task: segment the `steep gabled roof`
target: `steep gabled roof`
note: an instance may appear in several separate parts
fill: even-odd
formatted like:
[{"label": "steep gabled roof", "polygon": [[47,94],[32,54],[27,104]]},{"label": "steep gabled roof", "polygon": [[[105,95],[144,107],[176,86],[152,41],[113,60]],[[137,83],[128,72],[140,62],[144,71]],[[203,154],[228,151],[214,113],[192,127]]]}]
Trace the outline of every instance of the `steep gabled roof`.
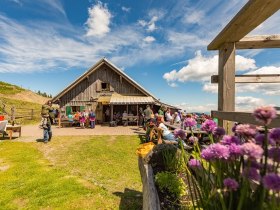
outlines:
[{"label": "steep gabled roof", "polygon": [[157,101],[158,99],[140,85],[126,74],[120,69],[113,64],[105,58],[103,58],[100,60],[87,71],[83,74],[77,79],[67,87],[61,92],[55,96],[52,100],[55,101],[62,97],[62,96],[81,82],[88,76],[98,69],[98,68],[104,64],[105,64],[108,66],[118,74],[127,80],[127,81],[138,89],[147,96],[151,96],[152,97]]}]

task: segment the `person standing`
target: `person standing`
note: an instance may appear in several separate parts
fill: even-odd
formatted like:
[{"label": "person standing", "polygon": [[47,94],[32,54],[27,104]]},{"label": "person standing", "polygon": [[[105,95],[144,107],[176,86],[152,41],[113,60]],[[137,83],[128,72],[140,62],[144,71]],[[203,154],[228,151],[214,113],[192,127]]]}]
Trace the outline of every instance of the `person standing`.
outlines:
[{"label": "person standing", "polygon": [[47,103],[42,106],[42,111],[41,111],[46,117],[47,115],[49,116],[45,119],[44,120],[45,122],[43,128],[43,137],[44,143],[49,143],[47,142],[51,141],[52,136],[51,121],[51,116],[53,115],[49,114],[53,112],[52,102],[50,101],[47,102]]},{"label": "person standing", "polygon": [[146,129],[147,123],[150,122],[151,118],[152,118],[153,112],[150,107],[150,105],[147,105],[145,110],[144,111],[144,126],[145,124],[144,129]]},{"label": "person standing", "polygon": [[90,125],[91,129],[95,128],[95,118],[96,118],[95,114],[91,109],[89,113],[89,117]]}]

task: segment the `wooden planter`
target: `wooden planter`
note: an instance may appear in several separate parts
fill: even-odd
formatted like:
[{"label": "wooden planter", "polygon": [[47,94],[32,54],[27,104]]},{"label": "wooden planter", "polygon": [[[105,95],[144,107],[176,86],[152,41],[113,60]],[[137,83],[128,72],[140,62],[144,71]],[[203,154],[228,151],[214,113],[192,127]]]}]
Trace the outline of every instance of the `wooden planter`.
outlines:
[{"label": "wooden planter", "polygon": [[153,171],[151,165],[146,163],[143,159],[144,158],[139,157],[138,160],[138,164],[141,176],[143,188],[143,210],[160,210],[160,203],[157,191],[155,186],[154,179]]}]

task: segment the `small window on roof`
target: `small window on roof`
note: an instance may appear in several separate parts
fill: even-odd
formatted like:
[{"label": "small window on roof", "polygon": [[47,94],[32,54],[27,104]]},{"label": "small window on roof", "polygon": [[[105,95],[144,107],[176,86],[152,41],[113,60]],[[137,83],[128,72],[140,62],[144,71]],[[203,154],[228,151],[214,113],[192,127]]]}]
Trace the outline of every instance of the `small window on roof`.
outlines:
[{"label": "small window on roof", "polygon": [[101,89],[104,90],[108,90],[109,92],[110,88],[110,87],[109,83],[103,83],[102,81],[101,85]]}]

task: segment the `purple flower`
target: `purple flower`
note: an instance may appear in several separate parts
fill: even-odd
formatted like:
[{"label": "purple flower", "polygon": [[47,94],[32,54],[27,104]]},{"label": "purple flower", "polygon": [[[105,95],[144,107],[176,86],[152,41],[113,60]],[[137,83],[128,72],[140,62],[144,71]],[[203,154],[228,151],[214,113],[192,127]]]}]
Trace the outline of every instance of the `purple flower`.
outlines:
[{"label": "purple flower", "polygon": [[270,106],[264,106],[260,107],[256,109],[255,110],[253,114],[253,115],[256,119],[258,121],[264,124],[265,125],[267,125],[271,123],[272,119],[276,118],[277,114],[277,113],[274,107]]},{"label": "purple flower", "polygon": [[270,149],[269,149],[268,153],[268,157],[272,159],[272,160],[276,162],[280,162],[280,148],[272,148]]},{"label": "purple flower", "polygon": [[236,191],[239,186],[238,182],[234,179],[230,178],[225,178],[227,179],[224,179],[223,183],[226,188],[232,190]]},{"label": "purple flower", "polygon": [[[256,144],[261,145],[262,146],[265,140],[265,134],[257,134],[255,137]],[[269,144],[274,145],[275,145],[275,142],[270,138],[268,138]]]},{"label": "purple flower", "polygon": [[244,137],[254,137],[256,133],[256,131],[255,126],[254,126],[247,124],[241,124],[236,126],[236,132],[235,130],[236,134],[237,134]]},{"label": "purple flower", "polygon": [[194,136],[190,136],[192,137],[189,137],[189,141],[194,144],[198,142],[198,138]]},{"label": "purple flower", "polygon": [[193,168],[201,168],[201,164],[199,160],[195,159],[191,159],[190,161],[189,159],[188,165]]},{"label": "purple flower", "polygon": [[254,144],[256,143],[249,142],[248,143],[244,143],[242,146],[242,150],[244,154],[245,155],[246,155],[250,158],[254,159],[258,159],[262,157],[263,151],[262,147],[259,147],[261,146]]},{"label": "purple flower", "polygon": [[277,143],[280,143],[280,128],[275,128],[271,130],[269,136],[270,139]]},{"label": "purple flower", "polygon": [[242,146],[240,145],[238,145],[234,143],[233,143],[229,145],[229,148],[230,156],[234,156],[235,157],[243,155],[243,153]]},{"label": "purple flower", "polygon": [[201,151],[201,157],[205,159],[205,160],[222,159],[228,159],[230,155],[229,148],[227,146],[217,143],[216,144],[212,144],[207,148]]},{"label": "purple flower", "polygon": [[246,169],[245,167],[242,174],[244,174],[242,175],[251,180],[258,181],[262,178],[261,177],[257,169],[253,167],[248,168],[247,166]]},{"label": "purple flower", "polygon": [[180,137],[183,141],[186,137],[186,135],[185,131],[184,131],[180,129],[176,129],[175,128],[174,133],[175,138],[176,138]]},{"label": "purple flower", "polygon": [[276,191],[280,191],[280,178],[277,174],[271,173],[272,174],[267,174],[267,175],[263,177],[263,183],[264,187],[270,190]]},{"label": "purple flower", "polygon": [[202,122],[201,129],[201,130],[205,131],[209,133],[212,133],[213,131],[217,126],[216,122],[212,120],[209,119],[207,120],[203,123]]},{"label": "purple flower", "polygon": [[232,143],[236,144],[240,144],[240,139],[236,136],[225,135],[221,141],[221,144],[228,145],[232,144]]},{"label": "purple flower", "polygon": [[184,122],[184,126],[187,127],[192,127],[196,125],[197,123],[195,119],[191,118],[187,117],[189,118],[185,118]]},{"label": "purple flower", "polygon": [[225,135],[225,129],[221,127],[216,127],[215,129],[214,127],[213,134],[214,136],[219,137]]}]

